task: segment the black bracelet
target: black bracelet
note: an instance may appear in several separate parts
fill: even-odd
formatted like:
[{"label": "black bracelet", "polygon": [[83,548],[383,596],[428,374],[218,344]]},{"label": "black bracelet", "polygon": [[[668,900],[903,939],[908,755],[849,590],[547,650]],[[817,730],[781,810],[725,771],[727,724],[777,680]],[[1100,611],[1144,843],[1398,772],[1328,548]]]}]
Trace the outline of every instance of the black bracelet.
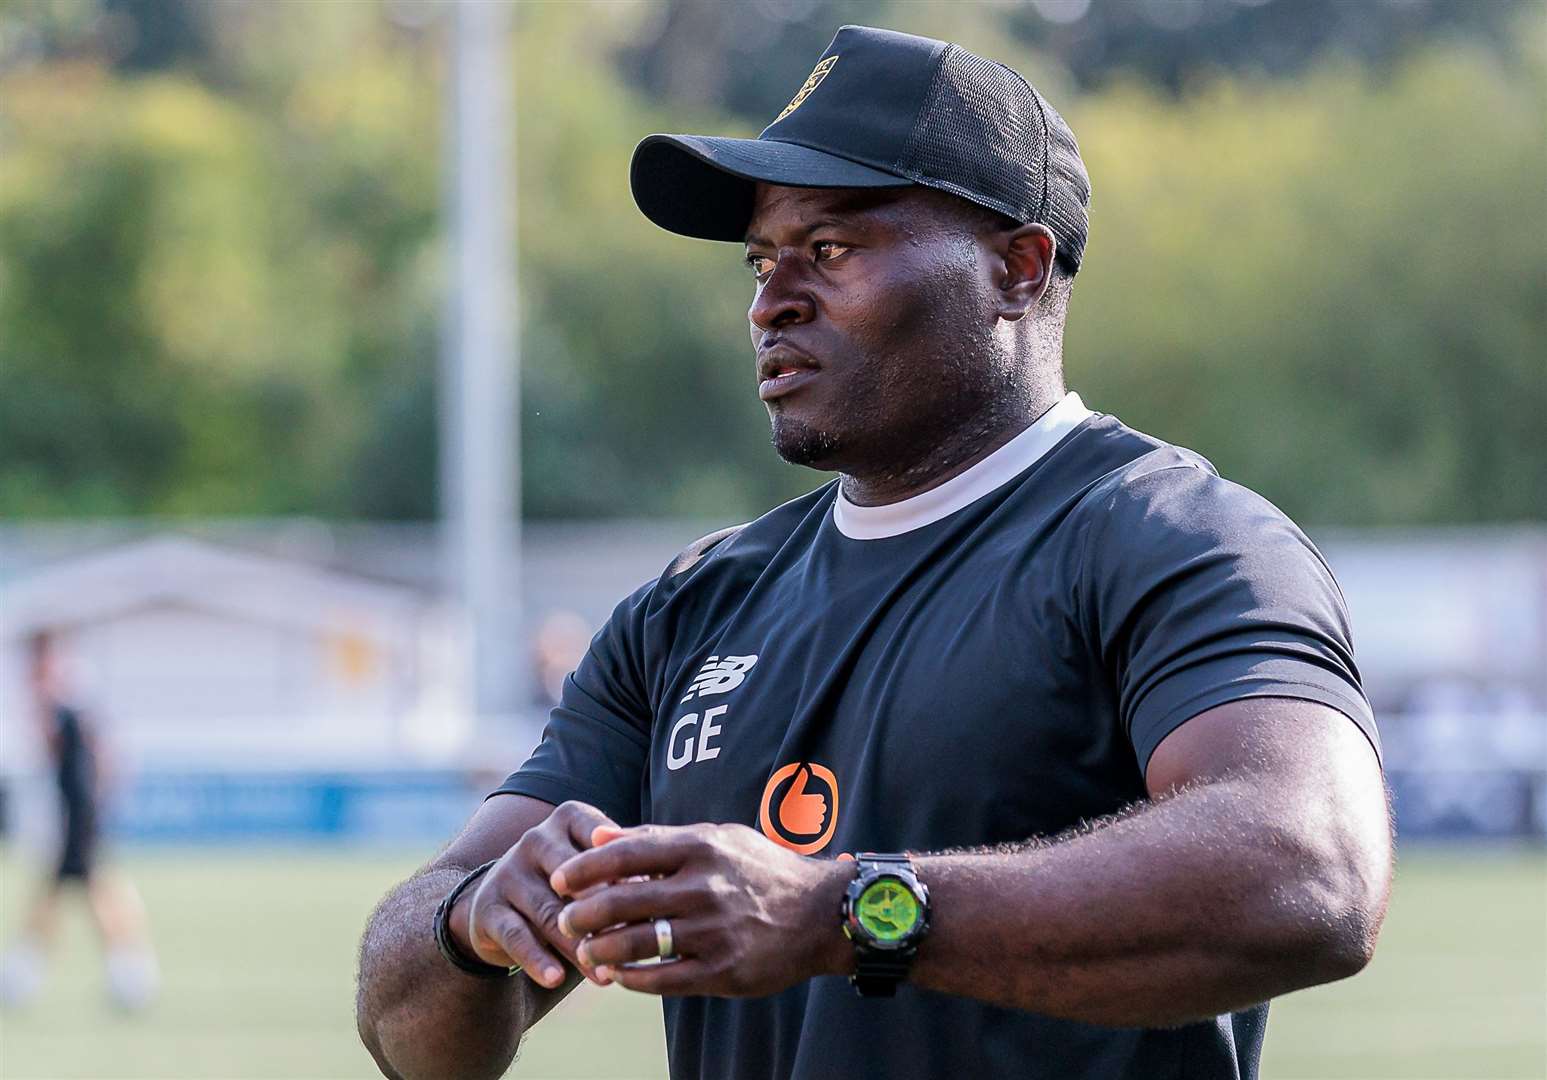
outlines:
[{"label": "black bracelet", "polygon": [[497,863],[497,859],[484,864],[465,876],[440,903],[435,912],[433,924],[435,942],[440,953],[448,962],[466,974],[487,979],[503,979],[517,974],[521,969],[517,966],[506,967],[487,963],[462,951],[451,935],[449,921],[451,910],[462,893]]}]

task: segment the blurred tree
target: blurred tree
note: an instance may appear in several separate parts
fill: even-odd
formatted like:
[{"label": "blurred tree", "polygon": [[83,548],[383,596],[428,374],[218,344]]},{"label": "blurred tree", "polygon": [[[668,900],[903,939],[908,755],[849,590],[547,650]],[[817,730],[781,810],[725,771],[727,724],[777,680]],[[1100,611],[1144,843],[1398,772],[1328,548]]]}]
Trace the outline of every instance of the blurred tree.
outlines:
[{"label": "blurred tree", "polygon": [[628,78],[651,97],[675,106],[713,101],[729,112],[761,126],[770,122],[804,80],[839,25],[850,23],[887,25],[893,0],[759,0],[731,5],[713,0],[671,0],[655,6],[638,31],[618,52],[619,66]]},{"label": "blurred tree", "polygon": [[196,0],[103,0],[103,22],[116,39],[118,67],[126,71],[148,71],[161,70],[205,60],[210,42],[210,5]]},{"label": "blurred tree", "polygon": [[[416,71],[394,61],[390,49],[343,70],[324,67],[291,84],[281,107],[258,107],[181,74],[115,79],[101,62],[72,58],[13,71],[0,86],[0,482],[0,509],[12,513],[277,513],[329,508],[348,514],[377,508],[360,493],[377,491],[376,478],[355,475],[384,409],[377,403],[414,376],[403,365],[434,364],[436,161],[420,148],[434,137],[437,102],[423,100]],[[433,488],[423,483],[412,515],[429,512]],[[419,460],[434,447],[432,439],[405,451],[403,460]]]},{"label": "blurred tree", "polygon": [[1150,0],[1101,4],[1088,0],[1033,0],[1006,8],[1006,26],[1011,33],[1062,61],[1082,87],[1095,88],[1132,75],[1178,92],[1191,80],[1220,74],[1294,76],[1327,59],[1348,58],[1384,67],[1441,37],[1506,48],[1511,27],[1522,17],[1541,17],[1540,0]]}]

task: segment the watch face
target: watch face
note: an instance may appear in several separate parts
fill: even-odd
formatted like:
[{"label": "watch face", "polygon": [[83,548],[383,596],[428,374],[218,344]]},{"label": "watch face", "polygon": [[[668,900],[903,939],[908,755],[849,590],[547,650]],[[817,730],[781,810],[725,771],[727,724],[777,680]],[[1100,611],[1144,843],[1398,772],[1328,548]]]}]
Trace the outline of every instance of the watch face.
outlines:
[{"label": "watch face", "polygon": [[878,942],[894,942],[906,937],[915,927],[921,916],[919,905],[911,891],[897,879],[883,877],[866,887],[855,905],[855,914],[858,921]]}]

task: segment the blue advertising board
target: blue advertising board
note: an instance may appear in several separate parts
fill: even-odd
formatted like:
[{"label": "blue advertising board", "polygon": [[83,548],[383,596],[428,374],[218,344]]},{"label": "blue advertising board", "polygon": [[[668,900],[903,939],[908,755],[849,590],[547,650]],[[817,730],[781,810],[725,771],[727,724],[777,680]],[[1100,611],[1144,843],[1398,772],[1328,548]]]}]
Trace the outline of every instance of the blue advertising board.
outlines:
[{"label": "blue advertising board", "polygon": [[[438,845],[457,833],[496,782],[496,777],[446,770],[233,772],[144,772],[113,802],[108,815],[108,831],[122,840],[169,842],[245,842],[332,841],[355,843]],[[1547,772],[1536,770],[1393,770],[1388,773],[1400,840],[1547,839]]]},{"label": "blue advertising board", "polygon": [[112,831],[123,839],[160,841],[341,840],[364,842],[441,842],[458,832],[487,792],[462,771],[404,771],[384,772],[149,773],[141,775],[113,810]]}]

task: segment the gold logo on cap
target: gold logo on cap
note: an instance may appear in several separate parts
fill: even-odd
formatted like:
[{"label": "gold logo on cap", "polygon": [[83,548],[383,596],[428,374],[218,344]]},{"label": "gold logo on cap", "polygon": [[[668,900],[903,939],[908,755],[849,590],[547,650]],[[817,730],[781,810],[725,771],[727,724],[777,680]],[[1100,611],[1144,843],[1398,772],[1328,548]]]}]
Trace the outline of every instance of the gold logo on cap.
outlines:
[{"label": "gold logo on cap", "polygon": [[825,59],[818,63],[791,101],[773,122],[779,122],[799,108],[828,75],[837,63],[839,56],[835,55]]}]

